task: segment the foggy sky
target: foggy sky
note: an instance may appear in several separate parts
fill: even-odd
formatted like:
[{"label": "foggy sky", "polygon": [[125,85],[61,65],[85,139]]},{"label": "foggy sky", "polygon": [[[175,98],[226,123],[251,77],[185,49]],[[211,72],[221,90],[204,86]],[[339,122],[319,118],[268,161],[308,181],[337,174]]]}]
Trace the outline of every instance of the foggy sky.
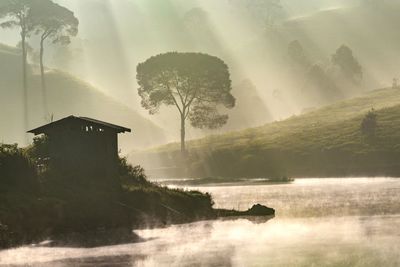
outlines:
[{"label": "foggy sky", "polygon": [[[339,23],[333,19],[325,21],[318,15],[321,10],[340,9],[337,14],[345,14],[347,8],[358,7],[360,0],[347,1],[341,0],[282,0],[282,23],[275,29],[268,31],[245,10],[235,7],[227,0],[107,0],[56,0],[60,4],[74,11],[80,22],[79,34],[69,47],[47,45],[46,64],[50,67],[66,71],[88,82],[123,104],[135,110],[164,128],[169,137],[176,140],[179,129],[175,109],[164,109],[160,115],[150,116],[140,105],[136,81],[136,65],[153,55],[170,51],[188,51],[203,52],[218,56],[228,63],[231,71],[234,88],[248,79],[252,82],[259,97],[268,110],[264,122],[282,119],[301,112],[309,106],[299,102],[298,97],[294,92],[299,81],[292,81],[288,71],[286,49],[289,42],[297,39],[301,40],[310,56],[316,63],[327,64],[331,55],[341,44],[347,44],[354,49],[355,54],[365,69],[366,77],[364,86],[366,90],[388,85],[396,73],[398,58],[396,51],[396,41],[400,40],[392,34],[395,30],[395,25],[386,31],[374,32],[382,22],[382,28],[392,25],[390,21],[379,21],[377,28],[371,30],[365,23],[369,18]],[[207,15],[204,21],[192,29],[185,24],[185,14],[194,8],[201,8]],[[0,42],[15,45],[18,41],[18,31],[2,30]],[[188,130],[188,138],[202,135],[200,131]],[[376,54],[370,45],[380,46],[384,53]],[[213,132],[223,132],[224,128]],[[324,28],[318,22],[324,22]],[[235,125],[226,129],[235,129]],[[171,127],[176,121],[176,127]]]}]

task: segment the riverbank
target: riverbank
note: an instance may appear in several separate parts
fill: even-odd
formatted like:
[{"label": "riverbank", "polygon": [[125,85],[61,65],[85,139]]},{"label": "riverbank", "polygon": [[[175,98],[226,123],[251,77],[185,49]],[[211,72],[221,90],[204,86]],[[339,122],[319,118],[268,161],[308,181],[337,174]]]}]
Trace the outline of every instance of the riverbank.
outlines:
[{"label": "riverbank", "polygon": [[[145,186],[137,187],[130,186],[130,188],[121,190],[119,195],[108,194],[104,192],[82,191],[73,196],[61,196],[57,198],[43,194],[34,195],[26,194],[18,194],[14,192],[0,193],[0,248],[5,248],[37,243],[47,240],[54,240],[56,244],[63,246],[80,246],[87,247],[140,241],[140,237],[132,236],[132,229],[163,227],[168,225],[186,223],[217,218],[215,212],[212,207],[213,203],[210,195],[194,191],[187,191],[167,188],[151,184]],[[116,235],[115,232],[124,233]]]},{"label": "riverbank", "polygon": [[0,145],[0,249],[32,244],[39,244],[47,240],[52,240],[44,245],[55,246],[90,247],[142,241],[139,236],[132,234],[133,229],[153,228],[230,216],[270,216],[274,214],[274,210],[259,206],[250,210],[242,212],[233,210],[225,211],[213,208],[214,202],[210,194],[194,190],[186,190],[175,188],[170,188],[148,181],[144,171],[140,166],[132,167],[124,158],[120,159],[119,164],[118,176],[111,180],[78,170],[59,171],[52,165],[43,166],[39,170],[39,157],[43,140],[38,139],[34,145],[27,149],[19,148],[15,145]]},{"label": "riverbank", "polygon": [[[50,164],[42,165],[44,140],[37,139],[35,144],[28,148],[19,148],[15,145],[0,145],[0,249],[41,242],[45,240],[52,239],[75,243],[91,233],[112,232],[122,228],[128,231],[139,228],[162,226],[179,223],[185,223],[201,220],[215,218],[211,195],[192,190],[171,189],[148,181],[143,169],[138,166],[134,167],[128,164],[125,159],[120,159],[118,177],[111,179],[75,169],[76,170],[60,171]],[[104,243],[117,242],[119,238],[115,237],[116,240],[108,240]],[[105,234],[105,240],[109,237]]]}]

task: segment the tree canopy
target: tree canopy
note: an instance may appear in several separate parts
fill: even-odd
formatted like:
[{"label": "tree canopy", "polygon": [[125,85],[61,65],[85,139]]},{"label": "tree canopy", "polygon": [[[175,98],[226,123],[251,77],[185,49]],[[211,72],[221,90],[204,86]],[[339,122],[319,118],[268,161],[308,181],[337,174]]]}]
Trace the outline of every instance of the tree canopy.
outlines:
[{"label": "tree canopy", "polygon": [[59,5],[50,0],[2,0],[0,3],[0,18],[7,18],[7,20],[1,23],[0,27],[5,28],[22,27],[27,33],[31,33],[34,31],[42,31],[49,35],[56,37],[53,41],[56,42],[67,42],[69,36],[74,36],[77,34],[79,21],[75,17],[73,13],[66,8]]},{"label": "tree canopy", "polygon": [[290,42],[288,46],[288,54],[291,60],[300,66],[305,68],[309,67],[310,63],[304,50],[302,45],[301,44],[298,40],[293,40],[295,41]]},{"label": "tree canopy", "polygon": [[317,64],[313,64],[310,68],[306,76],[306,82],[305,86],[306,86],[307,93],[312,95],[315,97],[315,101],[320,104],[324,104],[328,103],[333,100],[342,98],[342,94],[337,87],[335,83],[322,67]]},{"label": "tree canopy", "polygon": [[264,26],[269,27],[274,27],[277,19],[282,15],[281,11],[283,7],[280,0],[229,0],[229,2],[236,5],[240,8],[245,8],[249,12],[252,17],[261,22]]},{"label": "tree canopy", "polygon": [[181,119],[181,133],[182,149],[184,149],[184,142],[185,122],[188,118],[192,126],[198,128],[204,128],[215,129],[227,123],[228,115],[220,113],[220,107],[233,108],[235,104],[235,99],[231,93],[231,82],[228,67],[222,60],[216,57],[205,54],[197,53],[184,53],[170,52],[152,57],[137,66],[137,79],[139,86],[138,92],[142,99],[142,106],[148,110],[151,115],[157,113],[162,105],[170,106],[174,106],[178,109]]},{"label": "tree canopy", "polygon": [[70,43],[70,37],[77,36],[78,30],[79,20],[75,16],[73,12],[66,8],[55,3],[50,0],[41,0],[42,4],[40,7],[32,9],[31,15],[33,23],[35,26],[35,34],[41,34],[41,39],[51,38],[52,42],[55,43],[66,44]]},{"label": "tree canopy", "polygon": [[0,3],[0,19],[7,18],[7,20],[2,22],[0,25],[3,28],[7,28],[22,27],[23,30],[29,31],[31,28],[31,26],[29,18],[32,7],[33,7],[39,4],[39,0],[2,0]]},{"label": "tree canopy", "polygon": [[354,57],[353,52],[348,46],[344,45],[341,46],[341,47],[337,49],[336,53],[332,56],[332,63],[340,68],[341,71],[344,76],[350,80],[355,83],[360,83],[362,79],[363,75],[363,71],[361,66],[357,59]]}]

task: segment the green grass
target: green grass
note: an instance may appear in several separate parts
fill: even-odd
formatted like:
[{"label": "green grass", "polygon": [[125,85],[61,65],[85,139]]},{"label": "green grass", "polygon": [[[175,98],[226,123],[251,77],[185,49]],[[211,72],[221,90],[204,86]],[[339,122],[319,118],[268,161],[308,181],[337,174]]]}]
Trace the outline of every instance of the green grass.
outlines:
[{"label": "green grass", "polygon": [[[371,175],[400,175],[400,165],[396,159],[400,154],[400,90],[394,89],[380,89],[368,93],[361,97],[344,101],[298,116],[294,116],[286,120],[267,124],[261,127],[219,135],[210,136],[205,138],[188,142],[189,155],[186,161],[186,174],[190,176],[221,176],[258,177],[286,175],[297,177],[302,176]],[[164,166],[179,163],[179,143],[173,143],[144,152],[148,158],[154,157],[161,158]],[[361,133],[360,126],[365,114],[372,108],[376,109],[378,126],[375,138],[368,138]]]},{"label": "green grass", "polygon": [[[313,135],[321,136],[320,131],[324,129],[331,130],[332,127],[338,126],[339,122],[362,116],[373,108],[377,110],[398,105],[400,102],[400,90],[396,89],[380,89],[368,93],[361,97],[344,101],[298,116],[294,116],[288,119],[281,121],[267,124],[263,126],[229,133],[221,135],[214,135],[204,138],[187,142],[189,149],[203,149],[208,146],[215,148],[223,148],[242,147],[243,144],[250,145],[256,145],[274,147],[280,147],[286,144],[296,145],[298,139],[303,140],[314,139]],[[181,149],[179,143],[172,143],[164,146],[157,147],[149,151],[156,152],[172,151]],[[292,135],[297,135],[295,139],[291,138]]]}]

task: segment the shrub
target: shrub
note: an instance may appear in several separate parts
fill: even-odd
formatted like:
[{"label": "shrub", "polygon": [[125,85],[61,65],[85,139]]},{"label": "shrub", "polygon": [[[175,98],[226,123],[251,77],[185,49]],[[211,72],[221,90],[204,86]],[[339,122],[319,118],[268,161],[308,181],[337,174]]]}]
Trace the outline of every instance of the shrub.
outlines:
[{"label": "shrub", "polygon": [[122,185],[145,185],[150,183],[147,180],[147,175],[146,177],[145,170],[140,166],[133,166],[128,163],[126,158],[120,158],[119,167],[119,175],[120,181]]},{"label": "shrub", "polygon": [[45,172],[48,168],[49,160],[49,140],[47,136],[43,135],[42,136],[38,136],[33,138],[33,144],[26,149],[26,152],[29,158],[34,162],[38,169],[41,173]]},{"label": "shrub", "polygon": [[371,109],[365,116],[361,124],[361,131],[364,135],[369,136],[374,136],[376,131],[377,125],[377,115],[374,110],[375,109]]},{"label": "shrub", "polygon": [[35,167],[26,155],[23,150],[19,148],[16,144],[10,145],[4,144],[0,144],[0,189],[6,190],[10,188],[17,188],[23,191],[27,190],[35,193],[38,189],[38,180]]}]

